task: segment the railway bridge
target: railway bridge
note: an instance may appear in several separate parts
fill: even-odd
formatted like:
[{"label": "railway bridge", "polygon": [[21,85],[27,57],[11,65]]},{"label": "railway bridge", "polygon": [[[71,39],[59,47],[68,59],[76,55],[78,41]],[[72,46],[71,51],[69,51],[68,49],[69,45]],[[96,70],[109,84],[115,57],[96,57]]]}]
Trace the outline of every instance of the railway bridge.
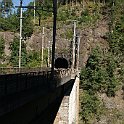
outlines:
[{"label": "railway bridge", "polygon": [[[51,78],[51,72],[48,68],[46,69],[32,69],[25,72],[22,69],[21,72],[17,72],[17,69],[8,68],[11,70],[11,74],[1,74],[0,77],[0,123],[3,124],[35,124],[39,123],[50,124],[54,123],[59,124],[60,122],[64,124],[64,123],[71,124],[69,118],[74,118],[71,122],[75,121],[76,117],[75,115],[71,116],[74,112],[76,114],[75,110],[78,105],[77,104],[77,95],[78,85],[79,81],[77,81],[78,77],[77,78],[78,74],[77,70],[67,69],[56,69],[55,71],[54,78]],[[73,105],[74,100],[76,103]]]},{"label": "railway bridge", "polygon": [[[20,35],[19,58],[19,68],[0,68],[0,124],[78,124],[78,109],[79,75],[78,64],[79,52],[79,45],[76,45],[76,41],[78,41],[76,35],[75,28],[76,30],[76,23],[74,23],[74,34],[73,41],[72,58],[62,54],[61,56],[55,57],[55,50],[56,32],[56,28],[57,6],[57,0],[53,0],[53,10],[50,12],[53,12],[53,33],[52,56],[52,68],[31,68],[29,69],[25,68],[21,68],[21,53],[22,31],[22,8],[28,8],[28,7],[22,5],[22,0],[20,0]],[[54,56],[55,58],[55,65],[54,62]],[[31,5],[29,8],[32,8]]]},{"label": "railway bridge", "polygon": [[[79,96],[78,98],[79,92],[79,71],[77,67],[77,62],[75,61],[74,66],[72,66],[72,64],[68,58],[68,57],[58,55],[55,60],[54,77],[52,74],[51,68],[0,68],[0,124],[55,124],[74,124],[72,123],[78,124],[78,104]],[[75,57],[74,60],[77,60]],[[74,56],[77,57],[77,55]]]}]

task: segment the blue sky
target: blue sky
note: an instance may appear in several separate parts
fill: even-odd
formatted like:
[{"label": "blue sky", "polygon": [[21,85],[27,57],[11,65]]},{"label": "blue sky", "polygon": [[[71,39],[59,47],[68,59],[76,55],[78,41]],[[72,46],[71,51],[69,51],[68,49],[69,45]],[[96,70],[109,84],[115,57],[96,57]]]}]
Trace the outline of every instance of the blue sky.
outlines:
[{"label": "blue sky", "polygon": [[[20,0],[12,0],[15,8],[15,6],[18,6],[20,5]],[[31,2],[35,0],[23,0],[23,5],[25,6],[29,4]],[[15,11],[18,9],[16,8],[12,9]],[[24,10],[24,9],[23,8],[23,10]]]},{"label": "blue sky", "polygon": [[[20,2],[20,0],[12,0],[14,4],[14,6],[19,6]],[[23,0],[23,5],[28,5],[28,3],[29,3],[34,0]]]}]

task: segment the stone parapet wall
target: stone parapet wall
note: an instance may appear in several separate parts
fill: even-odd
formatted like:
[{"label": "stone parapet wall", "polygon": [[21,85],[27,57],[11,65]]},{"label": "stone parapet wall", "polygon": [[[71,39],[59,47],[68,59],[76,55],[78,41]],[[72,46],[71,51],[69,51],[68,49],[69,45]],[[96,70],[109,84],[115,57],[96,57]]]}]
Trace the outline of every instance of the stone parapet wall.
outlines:
[{"label": "stone parapet wall", "polygon": [[60,106],[58,112],[54,121],[54,124],[78,124],[78,117],[79,101],[79,79],[77,76],[76,78],[73,85],[65,94],[62,101]]}]

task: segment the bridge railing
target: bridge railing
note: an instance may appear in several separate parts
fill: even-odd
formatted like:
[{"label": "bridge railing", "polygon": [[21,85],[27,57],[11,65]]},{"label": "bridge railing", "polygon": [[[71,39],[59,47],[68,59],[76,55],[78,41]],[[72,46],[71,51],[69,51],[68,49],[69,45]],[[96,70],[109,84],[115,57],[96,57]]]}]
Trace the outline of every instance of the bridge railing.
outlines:
[{"label": "bridge railing", "polygon": [[[0,75],[4,74],[2,75],[7,74],[11,74],[26,73],[32,73],[30,72],[34,73],[37,72],[35,73],[39,72],[38,73],[45,71],[45,72],[49,71],[50,74],[50,68],[45,67],[39,68],[21,68],[15,67],[11,68],[10,66],[10,68],[2,67],[0,69]],[[58,77],[62,78],[66,76],[71,75],[71,74],[76,72],[75,69],[67,68],[69,69],[64,69],[60,68],[62,69],[55,69],[55,76],[60,76]]]},{"label": "bridge railing", "polygon": [[[35,68],[36,69],[24,70],[26,69],[21,70],[21,72],[15,69],[15,70],[9,70],[13,68],[6,68],[6,72],[7,70],[8,69],[10,74],[4,74],[5,72],[1,74],[0,75],[0,97],[12,94],[21,92],[27,90],[34,88],[32,89],[34,89],[41,86],[42,87],[49,87],[49,86],[51,83],[51,71],[50,69],[44,70],[40,68],[39,69]],[[55,73],[54,78],[56,80],[54,80],[57,84],[56,86],[63,84],[72,79],[71,77],[75,72],[75,70],[69,69],[55,69]],[[52,83],[54,83],[53,81]]]},{"label": "bridge railing", "polygon": [[3,75],[0,75],[0,97],[7,96],[5,95],[10,95],[16,93],[17,93],[28,90],[33,88],[34,90],[37,87],[47,86],[49,85],[48,82],[50,78],[51,74],[51,71],[36,71],[36,72],[20,73]]},{"label": "bridge railing", "polygon": [[23,73],[34,72],[38,72],[46,70],[50,70],[50,69],[45,67],[39,68],[25,68],[11,67],[13,68],[9,67],[11,68],[1,67],[0,70],[0,74],[10,74]]}]

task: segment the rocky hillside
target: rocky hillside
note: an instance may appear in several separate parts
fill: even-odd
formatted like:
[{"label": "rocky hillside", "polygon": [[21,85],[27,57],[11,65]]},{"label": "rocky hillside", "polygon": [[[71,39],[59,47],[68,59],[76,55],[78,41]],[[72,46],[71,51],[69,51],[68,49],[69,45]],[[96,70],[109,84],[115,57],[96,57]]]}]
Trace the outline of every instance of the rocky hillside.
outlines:
[{"label": "rocky hillside", "polygon": [[[82,48],[86,50],[82,54],[84,57],[83,65],[86,67],[82,70],[81,78],[80,93],[80,124],[123,124],[124,122],[124,92],[123,87],[124,83],[123,72],[124,68],[123,63],[123,52],[122,52],[124,47],[121,47],[124,38],[123,34],[121,35],[123,28],[124,27],[120,24],[122,23],[123,15],[121,15],[122,10],[123,12],[122,6],[121,6],[124,2],[116,4],[117,8],[115,6],[114,10],[119,8],[119,10],[113,11],[114,15],[113,16],[109,8],[107,8],[107,6],[101,8],[103,16],[97,21],[93,27],[86,28],[84,32],[83,33],[83,38],[81,38],[88,42],[84,42],[84,48]],[[106,60],[106,54],[108,57],[110,53],[110,58],[114,57],[113,62],[112,64],[110,60]],[[94,53],[92,53],[92,48],[96,48],[97,45],[102,51],[102,55],[98,49],[95,49]],[[117,46],[117,42],[121,42],[121,45]],[[108,14],[110,14],[114,17],[110,17],[110,15]],[[119,48],[121,51],[121,53],[119,53]],[[105,67],[110,68],[106,70]],[[108,76],[109,74],[111,71],[110,76]],[[111,68],[112,70],[108,70]],[[108,73],[107,75],[104,73]],[[109,27],[112,26],[111,28]],[[114,63],[115,60],[115,65]],[[105,72],[108,71],[110,72]]]},{"label": "rocky hillside", "polygon": [[[80,124],[123,124],[124,122],[124,78],[124,69],[123,65],[124,61],[123,55],[124,47],[123,43],[124,39],[123,30],[124,32],[124,27],[123,22],[124,18],[122,13],[124,12],[122,5],[123,5],[123,1],[119,0],[116,4],[112,4],[111,0],[106,3],[102,3],[96,2],[91,0],[82,5],[83,4],[78,4],[71,6],[67,4],[65,6],[61,6],[58,11],[57,26],[56,51],[57,53],[61,52],[67,54],[69,49],[70,44],[73,38],[73,22],[69,20],[78,20],[77,25],[76,32],[81,35],[80,50],[80,68],[82,69],[81,73],[80,96]],[[45,27],[44,32],[45,30],[44,39],[44,47],[47,48],[49,41],[52,41],[52,27],[50,21],[48,24],[48,20],[52,20],[50,17],[45,20],[42,20],[41,26],[35,26],[34,30],[32,35],[23,42],[26,44],[26,49],[27,53],[25,58],[27,57],[26,61],[29,61],[25,65],[31,67],[36,65],[39,66],[41,60],[40,58],[43,35],[42,27]],[[5,42],[5,55],[9,58],[12,51],[10,49],[12,43],[15,36],[19,37],[19,33],[15,34],[11,32],[0,32],[0,35],[4,38]]]}]

